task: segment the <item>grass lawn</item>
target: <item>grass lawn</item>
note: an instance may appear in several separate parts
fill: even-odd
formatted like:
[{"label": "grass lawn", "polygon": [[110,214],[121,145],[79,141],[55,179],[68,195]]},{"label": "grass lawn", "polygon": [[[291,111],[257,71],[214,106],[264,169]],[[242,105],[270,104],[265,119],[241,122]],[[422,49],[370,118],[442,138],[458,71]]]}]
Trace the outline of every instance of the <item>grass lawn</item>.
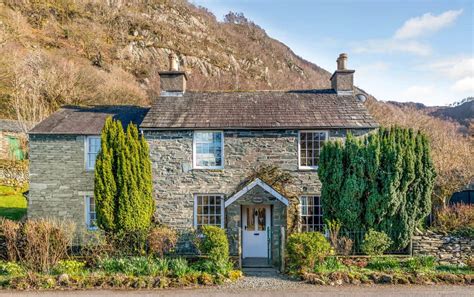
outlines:
[{"label": "grass lawn", "polygon": [[27,202],[25,198],[22,194],[22,190],[19,188],[15,188],[13,187],[0,185],[0,217],[4,217],[13,220],[19,220],[26,214],[27,208]]}]

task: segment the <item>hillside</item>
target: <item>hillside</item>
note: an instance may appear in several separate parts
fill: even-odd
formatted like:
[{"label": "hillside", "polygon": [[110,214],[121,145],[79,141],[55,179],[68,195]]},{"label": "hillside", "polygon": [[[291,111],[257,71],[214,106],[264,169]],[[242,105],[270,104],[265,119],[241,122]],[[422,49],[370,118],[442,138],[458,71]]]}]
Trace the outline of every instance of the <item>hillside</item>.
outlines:
[{"label": "hillside", "polygon": [[[470,97],[464,99],[449,106],[426,106],[422,103],[389,101],[388,103],[397,107],[404,108],[413,109],[432,116],[437,118],[454,121],[460,124],[461,128],[460,132],[467,133],[468,129],[474,124],[474,97]],[[472,136],[472,130],[471,133]]]},{"label": "hillside", "polygon": [[[22,0],[4,0],[0,4],[0,117],[20,118],[25,121],[39,121],[63,104],[128,104],[149,105],[159,87],[157,71],[167,69],[169,52],[175,52],[179,56],[182,66],[189,74],[188,88],[195,90],[247,90],[324,88],[329,87],[329,72],[295,55],[286,45],[269,37],[264,30],[240,14],[232,13],[226,16],[224,22],[220,22],[207,10],[179,0],[143,1],[132,0],[110,1],[84,0]],[[438,109],[429,110],[419,105],[403,105],[383,102],[370,98],[366,105],[380,123],[386,125],[396,124],[424,130],[432,139],[434,161],[438,172],[436,195],[440,200],[473,180],[474,167],[472,139],[465,136],[467,130],[454,121],[444,119],[449,116],[446,110],[442,111],[443,116],[433,116],[432,112],[442,112]]]},{"label": "hillside", "polygon": [[[219,89],[226,90],[307,88],[317,88],[329,86],[329,72],[296,56],[287,46],[269,37],[265,31],[240,15],[229,15],[226,22],[217,22],[216,17],[203,8],[198,8],[184,1],[153,1],[157,4],[144,4],[140,1],[116,1],[123,4],[107,5],[105,1],[23,1],[7,0],[0,8],[0,53],[2,66],[6,66],[1,76],[11,78],[14,72],[41,74],[35,67],[41,65],[42,69],[49,68],[49,74],[41,80],[67,77],[60,87],[67,94],[49,93],[46,101],[52,105],[67,103],[130,103],[147,104],[157,88],[157,71],[168,69],[168,53],[172,51],[178,54],[184,69],[190,74],[188,85],[190,89],[201,90]],[[3,82],[2,101],[11,96],[11,91],[5,90],[10,82]],[[75,91],[67,91],[72,87]]]}]

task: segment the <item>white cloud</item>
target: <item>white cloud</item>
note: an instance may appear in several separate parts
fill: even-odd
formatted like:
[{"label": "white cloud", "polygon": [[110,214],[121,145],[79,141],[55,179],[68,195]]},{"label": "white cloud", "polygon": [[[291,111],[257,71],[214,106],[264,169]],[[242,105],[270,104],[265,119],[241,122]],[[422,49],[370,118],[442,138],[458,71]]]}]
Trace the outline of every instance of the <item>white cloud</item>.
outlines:
[{"label": "white cloud", "polygon": [[460,93],[469,92],[474,92],[474,76],[469,76],[456,81],[451,88],[453,90]]},{"label": "white cloud", "polygon": [[457,57],[452,57],[439,60],[430,64],[426,65],[429,69],[439,72],[439,74],[449,77],[453,79],[457,79],[469,77],[474,77],[474,58],[466,56],[459,56]]},{"label": "white cloud", "polygon": [[404,101],[421,101],[425,100],[431,96],[435,95],[435,90],[434,86],[430,85],[413,85],[404,90],[401,94],[401,98],[398,98]]},{"label": "white cloud", "polygon": [[394,36],[395,39],[406,39],[419,37],[429,33],[435,32],[451,24],[456,20],[458,16],[462,14],[463,10],[462,9],[458,10],[450,10],[446,11],[439,15],[434,15],[430,13],[423,14],[422,16],[412,18],[408,20],[404,23],[402,27],[397,30]]},{"label": "white cloud", "polygon": [[358,53],[392,53],[397,52],[408,53],[423,56],[430,55],[432,50],[430,45],[424,42],[417,40],[417,38],[437,31],[451,24],[456,20],[458,16],[462,14],[463,10],[448,10],[439,15],[434,15],[430,13],[427,13],[421,16],[412,18],[406,21],[400,28],[396,30],[395,34],[391,37],[383,39],[371,39],[364,42],[354,43],[353,50]]},{"label": "white cloud", "polygon": [[422,56],[430,55],[431,51],[431,47],[429,45],[416,41],[405,41],[401,42],[397,40],[391,39],[375,39],[371,40],[368,40],[362,43],[354,44],[353,50],[357,53],[386,53],[401,52],[414,54]]}]

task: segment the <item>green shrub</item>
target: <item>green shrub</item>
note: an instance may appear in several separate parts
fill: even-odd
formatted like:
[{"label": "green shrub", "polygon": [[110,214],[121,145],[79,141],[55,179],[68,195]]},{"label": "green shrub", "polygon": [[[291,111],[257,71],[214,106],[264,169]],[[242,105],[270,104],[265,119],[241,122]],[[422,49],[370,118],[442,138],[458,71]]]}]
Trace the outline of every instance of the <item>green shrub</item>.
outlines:
[{"label": "green shrub", "polygon": [[403,263],[405,267],[412,271],[427,270],[431,270],[435,267],[436,263],[436,259],[434,257],[430,256],[420,256],[416,257],[410,258]]},{"label": "green shrub", "polygon": [[0,275],[15,276],[19,276],[24,274],[25,272],[25,270],[19,264],[12,262],[6,262],[0,261]]},{"label": "green shrub", "polygon": [[72,260],[62,260],[58,262],[58,263],[53,269],[53,273],[56,274],[61,274],[65,273],[71,275],[77,275],[84,271],[83,270],[85,266],[85,263],[83,262]]},{"label": "green shrub", "polygon": [[370,256],[378,256],[383,254],[390,246],[392,242],[390,238],[383,232],[379,232],[371,229],[364,235],[364,241],[362,244],[362,251],[366,254]]},{"label": "green shrub", "polygon": [[181,258],[176,258],[169,261],[169,267],[173,275],[178,277],[182,277],[186,275],[187,273],[191,271],[190,266],[189,268],[188,263],[185,259]]},{"label": "green shrub", "polygon": [[201,230],[202,234],[197,239],[197,246],[201,253],[208,256],[208,260],[201,261],[197,264],[202,271],[217,274],[227,275],[232,268],[232,264],[229,260],[229,245],[226,233],[222,228],[211,226],[203,226]]},{"label": "green shrub", "polygon": [[197,239],[197,244],[199,251],[203,254],[208,256],[210,260],[218,262],[221,261],[227,262],[229,259],[229,245],[228,241],[227,236],[224,229],[214,226],[202,226],[201,230],[201,235]]},{"label": "green shrub", "polygon": [[296,233],[289,235],[287,243],[288,265],[291,270],[297,270],[311,271],[314,269],[316,262],[320,263],[333,252],[329,243],[325,237],[320,233],[316,232],[307,232],[303,233]]},{"label": "green shrub", "polygon": [[471,239],[474,238],[474,227],[470,226],[463,226],[465,227],[460,227],[460,228],[451,232],[452,235],[460,237],[471,238]]},{"label": "green shrub", "polygon": [[370,269],[382,271],[391,270],[393,270],[401,268],[400,261],[397,259],[393,257],[374,257],[369,260],[369,261],[366,267]]}]

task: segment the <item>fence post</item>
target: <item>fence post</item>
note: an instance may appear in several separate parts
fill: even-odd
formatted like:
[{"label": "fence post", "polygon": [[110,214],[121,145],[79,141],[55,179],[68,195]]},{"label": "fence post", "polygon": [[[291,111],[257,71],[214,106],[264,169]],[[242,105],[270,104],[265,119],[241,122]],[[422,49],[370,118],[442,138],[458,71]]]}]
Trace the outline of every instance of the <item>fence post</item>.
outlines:
[{"label": "fence post", "polygon": [[285,270],[285,241],[286,243],[285,234],[285,229],[282,225],[281,230],[281,234],[280,251],[281,263],[280,272],[282,272],[282,274]]},{"label": "fence post", "polygon": [[241,271],[242,267],[242,231],[241,227],[238,227],[238,262],[239,268]]},{"label": "fence post", "polygon": [[410,238],[409,246],[409,250],[408,252],[411,257],[413,257],[413,234]]}]

